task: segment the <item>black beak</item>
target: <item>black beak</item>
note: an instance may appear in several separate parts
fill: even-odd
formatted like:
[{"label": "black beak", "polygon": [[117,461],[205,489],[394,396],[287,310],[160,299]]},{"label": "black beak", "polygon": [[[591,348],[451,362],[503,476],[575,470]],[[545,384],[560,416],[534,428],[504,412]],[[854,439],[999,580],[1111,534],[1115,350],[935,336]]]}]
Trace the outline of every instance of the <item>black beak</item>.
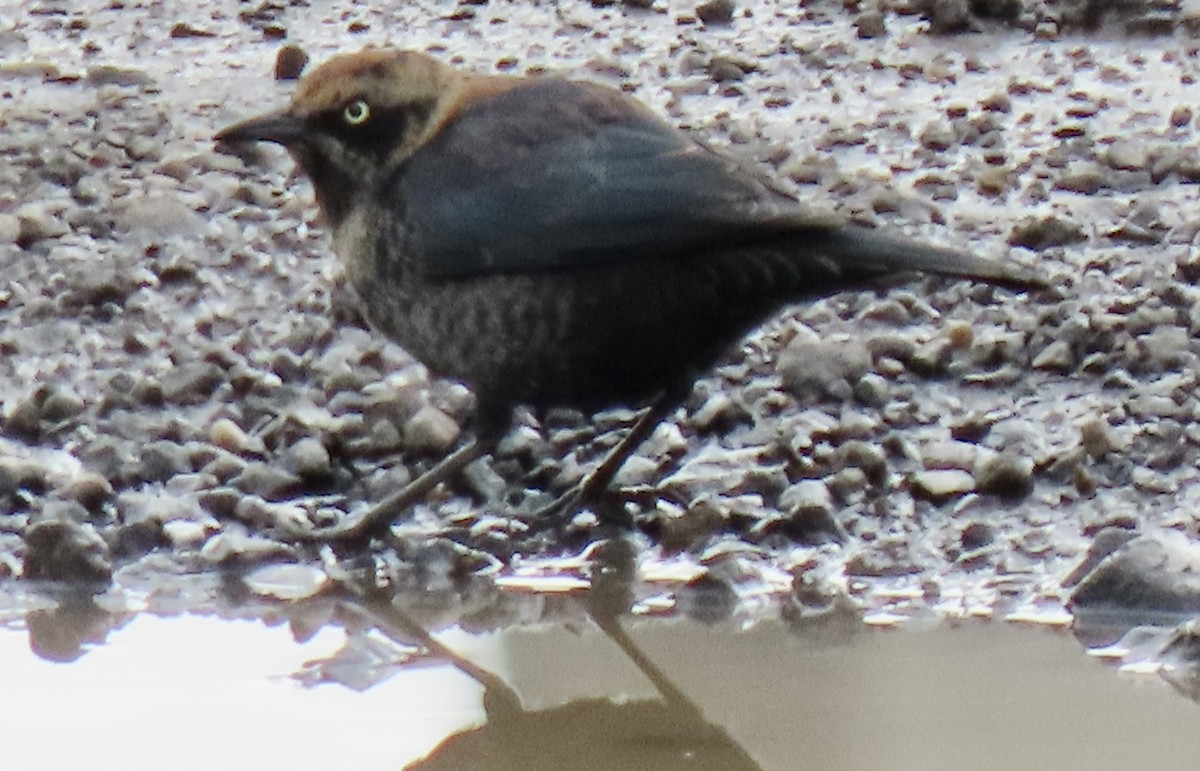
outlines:
[{"label": "black beak", "polygon": [[257,141],[275,142],[287,146],[293,144],[304,135],[304,122],[286,110],[249,119],[225,128],[216,134],[214,138],[217,142],[235,143]]}]

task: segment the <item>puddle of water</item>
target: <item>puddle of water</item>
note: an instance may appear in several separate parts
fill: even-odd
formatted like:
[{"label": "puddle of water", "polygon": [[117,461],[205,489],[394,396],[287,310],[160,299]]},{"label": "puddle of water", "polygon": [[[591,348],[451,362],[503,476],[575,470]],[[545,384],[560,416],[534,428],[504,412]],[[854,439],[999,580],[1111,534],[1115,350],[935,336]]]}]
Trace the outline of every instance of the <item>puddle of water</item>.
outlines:
[{"label": "puddle of water", "polygon": [[443,657],[400,666],[394,675],[360,692],[332,683],[306,689],[295,678],[346,645],[347,632],[327,626],[301,644],[283,626],[196,616],[161,618],[140,613],[69,665],[35,658],[24,629],[0,629],[0,691],[8,696],[5,735],[18,738],[0,753],[6,768],[57,769],[70,767],[173,768],[539,769],[583,768],[798,769],[1090,769],[1122,766],[1191,769],[1200,753],[1196,708],[1155,678],[1125,678],[1085,656],[1071,635],[1013,625],[974,623],[913,631],[858,631],[832,645],[806,639],[779,622],[763,622],[747,631],[683,621],[642,619],[627,623],[628,637],[609,637],[595,627],[541,626],[476,637],[454,630],[436,635],[441,644],[502,679],[483,687]]},{"label": "puddle of water", "polygon": [[410,670],[363,693],[333,685],[307,689],[290,677],[310,660],[329,656],[346,641],[344,631],[326,627],[304,644],[294,642],[286,627],[194,616],[162,618],[142,614],[109,635],[108,642],[66,665],[33,657],[25,634],[11,629],[0,631],[0,689],[19,709],[9,709],[3,727],[7,737],[21,737],[0,749],[0,767],[28,770],[78,768],[162,769],[321,768],[396,769],[403,759],[424,756],[443,736],[483,721],[480,686],[450,667]]}]

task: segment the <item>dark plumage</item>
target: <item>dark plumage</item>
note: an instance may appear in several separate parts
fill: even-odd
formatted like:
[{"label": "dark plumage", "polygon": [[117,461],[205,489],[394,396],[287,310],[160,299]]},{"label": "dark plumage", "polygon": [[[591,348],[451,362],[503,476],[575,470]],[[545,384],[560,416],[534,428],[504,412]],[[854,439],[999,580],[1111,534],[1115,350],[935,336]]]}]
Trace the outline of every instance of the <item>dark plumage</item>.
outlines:
[{"label": "dark plumage", "polygon": [[[910,271],[934,273],[1020,287],[1038,282],[1015,267],[814,216],[760,172],[709,149],[618,90],[560,79],[487,76],[459,72],[419,53],[371,50],[333,59],[304,79],[289,109],[230,127],[217,136],[223,141],[275,141],[286,145],[312,180],[336,250],[371,322],[441,375],[465,381],[479,396],[481,451],[502,434],[514,403],[594,409],[614,404],[656,404],[641,435],[687,395],[694,378],[743,335],[788,303],[876,283]],[[610,457],[584,492],[597,493],[625,458]],[[619,449],[626,454],[636,447],[636,436]]]}]

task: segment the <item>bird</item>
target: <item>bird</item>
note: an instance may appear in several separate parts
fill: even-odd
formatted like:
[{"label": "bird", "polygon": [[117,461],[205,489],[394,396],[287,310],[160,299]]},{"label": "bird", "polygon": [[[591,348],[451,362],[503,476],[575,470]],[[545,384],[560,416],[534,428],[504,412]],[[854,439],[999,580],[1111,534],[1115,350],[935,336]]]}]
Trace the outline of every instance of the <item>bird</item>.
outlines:
[{"label": "bird", "polygon": [[313,540],[356,540],[381,531],[406,507],[474,460],[493,451],[510,426],[514,407],[568,407],[591,413],[614,405],[643,408],[632,428],[582,481],[545,510],[569,515],[601,498],[627,457],[689,397],[696,379],[748,333],[790,305],[851,289],[871,288],[918,272],[979,281],[1021,290],[1043,285],[1031,270],[947,247],[933,246],[815,212],[757,166],[711,147],[688,131],[673,125],[631,95],[601,84],[547,75],[484,74],[457,68],[419,51],[372,48],[332,57],[301,80],[288,107],[230,125],[214,136],[219,143],[273,142],[284,146],[309,178],[335,253],[369,323],[425,364],[433,374],[462,382],[476,393],[473,437],[424,474],[353,521],[310,533]]}]

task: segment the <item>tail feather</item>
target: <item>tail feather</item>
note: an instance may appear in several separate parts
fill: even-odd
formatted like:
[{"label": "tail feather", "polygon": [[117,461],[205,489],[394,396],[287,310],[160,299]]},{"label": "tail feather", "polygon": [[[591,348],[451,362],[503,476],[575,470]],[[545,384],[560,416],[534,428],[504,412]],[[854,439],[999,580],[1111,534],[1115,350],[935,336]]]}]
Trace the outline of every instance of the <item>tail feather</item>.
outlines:
[{"label": "tail feather", "polygon": [[825,231],[819,239],[818,253],[835,265],[848,281],[871,281],[902,273],[916,272],[971,279],[1015,289],[1045,288],[1049,282],[1031,270],[1008,262],[984,258],[959,250],[930,245],[856,226],[845,226]]}]

